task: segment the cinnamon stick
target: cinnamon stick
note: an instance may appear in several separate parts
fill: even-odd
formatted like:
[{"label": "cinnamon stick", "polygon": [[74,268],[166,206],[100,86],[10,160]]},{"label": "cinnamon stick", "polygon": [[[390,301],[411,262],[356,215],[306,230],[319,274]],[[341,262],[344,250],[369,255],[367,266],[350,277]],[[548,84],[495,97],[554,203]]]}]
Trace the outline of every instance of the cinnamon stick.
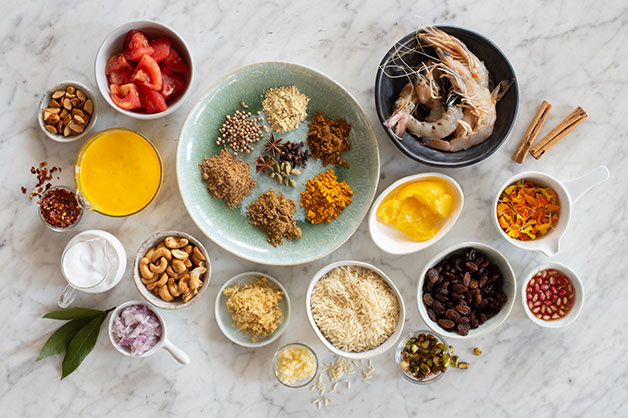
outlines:
[{"label": "cinnamon stick", "polygon": [[577,126],[589,116],[581,107],[578,107],[553,129],[528,152],[537,160],[560,141]]},{"label": "cinnamon stick", "polygon": [[517,149],[513,155],[512,160],[520,164],[524,161],[529,151],[537,137],[547,117],[552,106],[551,104],[544,100],[543,100],[535,115],[529,125]]}]

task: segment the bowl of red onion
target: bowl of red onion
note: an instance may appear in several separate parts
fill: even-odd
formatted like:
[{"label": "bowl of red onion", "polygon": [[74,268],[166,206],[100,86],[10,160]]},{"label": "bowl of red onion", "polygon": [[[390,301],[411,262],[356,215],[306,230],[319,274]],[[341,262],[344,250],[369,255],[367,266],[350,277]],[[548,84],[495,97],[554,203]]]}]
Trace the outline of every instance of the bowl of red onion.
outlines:
[{"label": "bowl of red onion", "polygon": [[169,341],[167,337],[165,322],[158,312],[145,303],[137,301],[129,301],[118,306],[110,317],[109,326],[109,339],[118,352],[126,356],[138,358],[148,357],[161,349],[166,349],[180,364],[189,365],[190,359],[188,355]]}]

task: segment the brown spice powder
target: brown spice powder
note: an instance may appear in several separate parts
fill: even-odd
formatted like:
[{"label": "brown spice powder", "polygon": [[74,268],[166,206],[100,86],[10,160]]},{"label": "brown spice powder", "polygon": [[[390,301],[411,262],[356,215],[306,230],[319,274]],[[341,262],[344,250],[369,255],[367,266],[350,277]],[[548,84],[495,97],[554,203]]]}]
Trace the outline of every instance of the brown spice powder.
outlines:
[{"label": "brown spice powder", "polygon": [[348,137],[352,126],[345,119],[341,119],[334,120],[324,116],[321,112],[316,112],[313,121],[308,124],[309,130],[307,141],[313,156],[322,160],[323,165],[336,164],[349,168],[349,163],[342,158],[342,153],[351,149],[351,143],[348,142]]},{"label": "brown spice powder", "polygon": [[282,193],[277,194],[272,188],[261,195],[253,202],[247,206],[247,214],[250,224],[258,227],[268,235],[267,241],[275,247],[284,243],[284,237],[290,240],[301,238],[302,233],[301,229],[297,227],[294,216],[296,209],[296,203],[292,200],[287,199]]},{"label": "brown spice powder", "polygon": [[219,198],[223,199],[229,208],[233,209],[240,205],[256,184],[252,179],[248,164],[236,159],[224,148],[220,154],[209,158],[205,158],[199,165],[202,175],[203,180],[207,181],[207,189],[213,198]]}]

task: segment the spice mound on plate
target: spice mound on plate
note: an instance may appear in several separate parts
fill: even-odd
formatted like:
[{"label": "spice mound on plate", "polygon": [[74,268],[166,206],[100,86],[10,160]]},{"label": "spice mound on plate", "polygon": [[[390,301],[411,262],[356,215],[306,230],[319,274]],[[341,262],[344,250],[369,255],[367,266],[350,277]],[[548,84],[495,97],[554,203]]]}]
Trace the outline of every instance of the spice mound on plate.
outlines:
[{"label": "spice mound on plate", "polygon": [[262,103],[262,106],[272,130],[281,133],[290,131],[296,129],[300,123],[307,117],[307,105],[310,99],[302,93],[294,86],[283,86],[285,87],[271,88],[267,91],[265,98]]},{"label": "spice mound on plate", "polygon": [[302,233],[301,229],[297,226],[294,216],[296,209],[296,203],[292,200],[287,199],[282,193],[277,194],[272,188],[261,195],[253,202],[247,206],[247,214],[250,224],[258,227],[268,235],[267,241],[275,247],[284,243],[284,238],[291,240],[301,238]]},{"label": "spice mound on plate", "polygon": [[219,198],[223,199],[228,207],[232,209],[240,205],[256,184],[254,180],[252,180],[248,164],[236,159],[224,148],[220,154],[209,158],[205,158],[199,165],[202,175],[203,180],[207,181],[207,188],[213,198]]},{"label": "spice mound on plate", "polygon": [[346,181],[338,182],[333,170],[331,168],[326,172],[321,173],[314,178],[307,181],[305,191],[301,193],[301,206],[305,208],[307,220],[313,224],[323,223],[328,223],[332,220],[337,218],[342,211],[352,202],[353,191]]},{"label": "spice mound on plate", "polygon": [[324,116],[321,112],[317,112],[312,121],[308,124],[309,130],[307,139],[308,145],[314,157],[322,160],[323,165],[336,164],[349,168],[349,163],[342,158],[342,153],[351,149],[351,143],[347,141],[351,130],[351,126],[345,119],[340,119],[334,120]]},{"label": "spice mound on plate", "polygon": [[137,304],[125,307],[114,320],[112,332],[117,343],[122,347],[129,348],[131,356],[139,356],[151,349],[158,343],[162,335],[162,329],[160,321],[152,310],[146,304]]},{"label": "spice mound on plate", "polygon": [[453,211],[454,199],[447,189],[445,181],[438,179],[429,179],[402,184],[384,198],[377,209],[377,217],[381,221],[392,226],[413,240],[421,242],[429,240],[435,236],[440,229],[440,223]]},{"label": "spice mound on plate", "polygon": [[277,368],[278,376],[281,382],[287,385],[294,385],[298,381],[313,376],[316,371],[316,360],[313,354],[308,348],[296,344],[285,347],[278,353],[277,362]]},{"label": "spice mound on plate", "polygon": [[509,186],[501,193],[497,207],[498,223],[507,235],[514,239],[524,241],[537,239],[549,232],[557,223],[559,218],[560,206],[556,192],[550,186],[542,186],[526,180],[519,180]]},{"label": "spice mound on plate", "polygon": [[266,337],[274,333],[283,318],[283,314],[279,306],[279,302],[283,299],[284,295],[282,291],[276,286],[272,288],[268,286],[266,277],[259,277],[256,281],[251,284],[247,284],[241,287],[237,283],[223,290],[223,294],[228,297],[226,304],[229,312],[231,313],[233,321],[233,325],[246,334],[251,334],[253,343],[260,337]]}]

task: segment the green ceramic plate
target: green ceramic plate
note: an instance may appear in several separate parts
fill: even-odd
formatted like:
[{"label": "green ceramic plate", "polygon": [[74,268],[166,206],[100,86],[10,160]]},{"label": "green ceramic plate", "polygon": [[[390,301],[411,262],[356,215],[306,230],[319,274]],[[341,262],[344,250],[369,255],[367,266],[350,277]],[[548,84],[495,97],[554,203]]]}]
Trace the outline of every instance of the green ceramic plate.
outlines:
[{"label": "green ceramic plate", "polygon": [[[354,233],[365,216],[374,197],[379,177],[379,156],[376,138],[368,118],[358,103],[343,87],[324,75],[310,68],[294,64],[278,62],[267,62],[249,65],[236,70],[214,85],[196,104],[185,121],[180,134],[177,156],[177,176],[182,199],[192,219],[207,236],[223,248],[242,258],[262,264],[277,265],[295,265],[314,261],[334,251]],[[203,158],[217,154],[221,148],[214,143],[226,115],[243,108],[239,105],[243,100],[253,114],[262,110],[261,102],[267,88],[294,85],[310,98],[307,120],[296,130],[279,136],[289,141],[306,142],[307,124],[318,110],[332,119],[345,118],[352,126],[349,140],[353,147],[342,155],[351,164],[349,169],[333,166],[339,180],[346,180],[354,192],[353,201],[337,219],[327,224],[311,225],[305,220],[302,207],[296,212],[297,224],[302,230],[302,239],[287,242],[275,248],[266,241],[266,234],[248,223],[245,206],[271,187],[299,203],[299,195],[308,179],[325,170],[320,161],[311,160],[301,175],[295,178],[298,184],[294,189],[280,185],[262,174],[252,174],[257,184],[239,209],[229,210],[222,200],[212,198],[206,189],[198,165]],[[256,142],[254,151],[243,159],[251,163],[258,157],[265,141]]]}]

